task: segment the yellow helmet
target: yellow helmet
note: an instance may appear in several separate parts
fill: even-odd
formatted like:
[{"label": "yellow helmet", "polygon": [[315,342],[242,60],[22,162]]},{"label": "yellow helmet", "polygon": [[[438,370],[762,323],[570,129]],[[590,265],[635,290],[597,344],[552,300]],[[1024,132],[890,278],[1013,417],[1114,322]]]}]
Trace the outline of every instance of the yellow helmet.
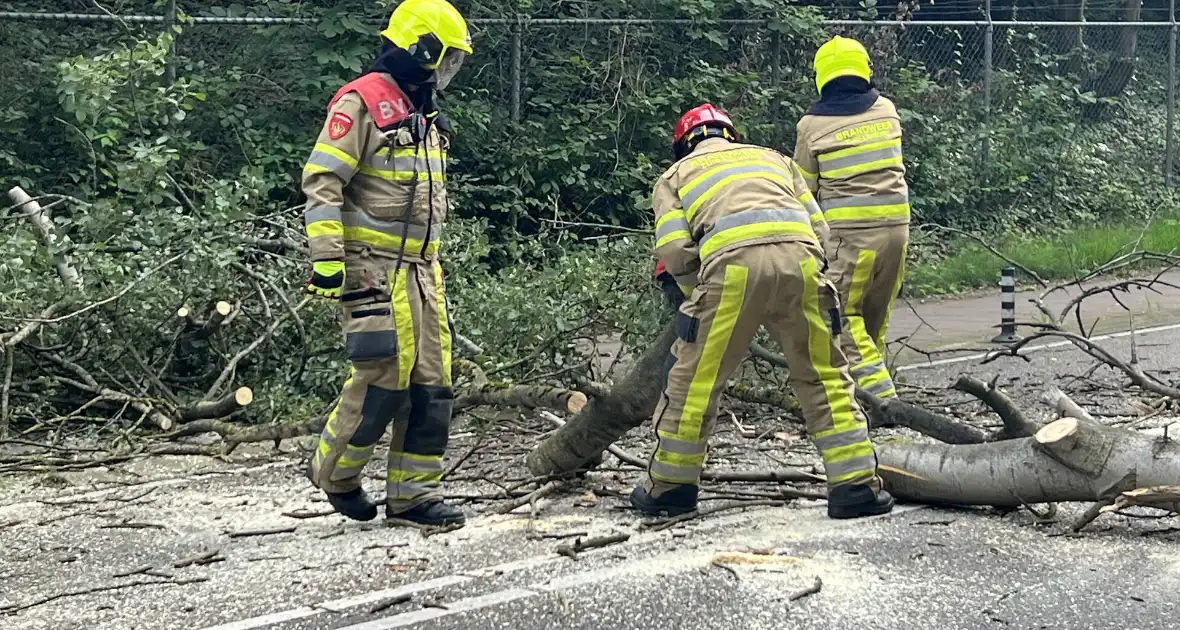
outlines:
[{"label": "yellow helmet", "polygon": [[862,78],[867,81],[871,80],[871,72],[869,56],[864,46],[856,40],[836,35],[818,49],[814,59],[817,91],[822,92],[823,87],[834,78],[841,76],[854,76]]},{"label": "yellow helmet", "polygon": [[465,20],[458,10],[446,0],[404,0],[393,11],[386,29],[381,32],[381,36],[400,48],[408,51],[423,68],[434,70],[439,89],[444,88],[458,71],[465,55],[473,52],[470,34]]}]

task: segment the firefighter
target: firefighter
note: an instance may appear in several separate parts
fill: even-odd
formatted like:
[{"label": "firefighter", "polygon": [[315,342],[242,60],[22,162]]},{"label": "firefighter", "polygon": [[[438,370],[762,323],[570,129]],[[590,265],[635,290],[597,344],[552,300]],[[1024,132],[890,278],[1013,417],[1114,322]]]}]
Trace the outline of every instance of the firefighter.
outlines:
[{"label": "firefighter", "polygon": [[828,513],[832,518],[848,518],[890,512],[894,499],[879,487],[875,452],[868,435],[866,420],[854,397],[854,385],[837,342],[840,317],[835,287],[823,276],[823,253],[816,231],[822,228],[822,216],[809,196],[801,173],[790,159],[773,150],[742,143],[727,113],[706,103],[685,113],[675,127],[673,145],[676,162],[656,182],[653,193],[657,253],[667,273],[689,293],[676,314],[677,339],[663,395],[653,416],[659,443],[650,461],[647,479],[630,494],[633,507],[648,514],[678,514],[693,510],[697,505],[698,485],[722,390],[745,354],[759,326],[765,324],[782,345],[788,364],[791,384],[799,397],[810,433],[823,458],[830,487]]},{"label": "firefighter", "polygon": [[339,301],[350,370],[309,464],[308,476],[340,514],[362,521],[377,517],[377,507],[360,486],[361,472],[390,423],[393,427],[387,465],[386,516],[429,525],[461,524],[466,519],[460,510],[443,502],[439,490],[453,404],[451,369],[452,338],[438,253],[447,206],[446,173],[451,127],[436,105],[435,96],[447,87],[472,49],[468,28],[462,15],[445,0],[406,0],[396,7],[382,36],[383,47],[371,70],[337,91],[301,179],[308,200],[304,217],[313,270],[307,285],[308,293]]},{"label": "firefighter", "polygon": [[844,310],[842,348],[851,366],[850,371],[861,388],[881,398],[896,398],[896,391],[885,362],[885,336],[891,310],[902,283],[909,236],[910,209],[902,155],[902,128],[894,104],[872,87],[868,53],[859,42],[838,35],[820,47],[813,61],[819,98],[798,123],[794,158],[822,209],[832,231],[826,249],[829,276],[838,287]]}]

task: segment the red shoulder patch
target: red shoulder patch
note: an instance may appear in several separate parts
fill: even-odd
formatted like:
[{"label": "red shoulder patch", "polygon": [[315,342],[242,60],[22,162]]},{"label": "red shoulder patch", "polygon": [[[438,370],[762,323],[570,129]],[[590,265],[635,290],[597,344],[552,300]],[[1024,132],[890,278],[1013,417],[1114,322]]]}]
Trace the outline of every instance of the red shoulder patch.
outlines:
[{"label": "red shoulder patch", "polygon": [[349,133],[353,125],[353,118],[342,112],[336,112],[331,117],[328,125],[329,137],[333,140],[339,140]]}]

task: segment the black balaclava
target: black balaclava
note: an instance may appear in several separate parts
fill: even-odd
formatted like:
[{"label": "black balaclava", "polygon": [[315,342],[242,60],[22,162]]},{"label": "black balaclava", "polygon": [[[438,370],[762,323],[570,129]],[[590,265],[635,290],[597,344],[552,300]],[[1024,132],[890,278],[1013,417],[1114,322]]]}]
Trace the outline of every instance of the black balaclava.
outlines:
[{"label": "black balaclava", "polygon": [[869,109],[877,100],[880,95],[870,82],[860,77],[852,76],[841,76],[833,79],[824,85],[820,99],[808,110],[806,114],[821,116],[842,116],[859,114]]},{"label": "black balaclava", "polygon": [[[385,40],[378,56],[367,73],[379,72],[391,75],[409,99],[416,110],[426,114],[437,113],[438,109],[434,101],[435,93],[433,88],[434,71],[424,68],[405,50]],[[442,130],[450,131],[449,123],[438,112],[436,121]]]}]

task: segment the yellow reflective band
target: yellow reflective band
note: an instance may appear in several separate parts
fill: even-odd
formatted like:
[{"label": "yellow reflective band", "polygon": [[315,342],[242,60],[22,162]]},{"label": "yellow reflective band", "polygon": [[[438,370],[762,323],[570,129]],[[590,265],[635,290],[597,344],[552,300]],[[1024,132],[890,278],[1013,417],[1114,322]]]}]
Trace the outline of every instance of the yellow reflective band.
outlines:
[{"label": "yellow reflective band", "polygon": [[809,172],[801,166],[800,166],[798,162],[795,162],[795,165],[803,176],[808,179],[814,180],[818,178],[817,174]]},{"label": "yellow reflective band", "polygon": [[395,470],[389,470],[387,480],[393,483],[437,483],[441,481],[443,473],[442,471],[428,472],[415,472],[393,469]]},{"label": "yellow reflective band", "polygon": [[827,179],[833,179],[850,176],[894,166],[899,166],[903,165],[903,158],[900,156],[896,156],[862,164],[858,164],[829,171],[821,171],[821,175]]},{"label": "yellow reflective band", "polygon": [[656,224],[656,228],[657,230],[667,222],[676,219],[686,220],[686,213],[682,210],[672,210],[657,219]]},{"label": "yellow reflective band", "polygon": [[[398,236],[389,235],[379,231],[357,226],[347,226],[342,229],[346,241],[358,241],[381,248],[392,250],[396,250],[401,247],[402,239]],[[405,241],[406,250],[415,253],[422,251],[424,241],[408,237]],[[436,253],[440,249],[441,242],[437,240],[432,240],[425,246],[425,254],[430,255]]]},{"label": "yellow reflective band", "polygon": [[705,460],[706,454],[684,454],[671,452],[657,449],[655,456],[655,460],[662,463],[674,466],[687,467],[701,467]]},{"label": "yellow reflective band", "polygon": [[882,357],[886,356],[886,342],[885,338],[891,315],[894,302],[900,291],[904,280],[908,250],[908,242],[902,246],[901,255],[901,261],[890,299],[887,305],[883,322],[876,341],[879,352]]},{"label": "yellow reflective band", "polygon": [[837,484],[841,482],[853,479],[863,478],[867,476],[871,476],[873,472],[871,468],[866,468],[866,469],[851,472],[835,476],[828,476],[826,480],[829,486]]},{"label": "yellow reflective band", "polygon": [[896,138],[887,140],[859,145],[827,153],[821,154],[819,158],[821,162],[860,154],[882,149],[896,147],[901,147],[902,143],[900,138]]},{"label": "yellow reflective band", "polygon": [[897,204],[874,206],[860,206],[833,208],[824,212],[825,217],[830,221],[844,221],[868,219],[879,219],[899,217],[908,217],[910,213],[910,204]]},{"label": "yellow reflective band", "polygon": [[441,463],[443,457],[437,456],[425,455],[400,451],[396,451],[391,455],[398,457],[425,463]]},{"label": "yellow reflective band", "polygon": [[311,164],[309,163],[304,166],[303,170],[304,174],[334,173],[332,169],[321,165]]},{"label": "yellow reflective band", "polygon": [[[358,170],[361,174],[377,178],[388,181],[405,182],[409,182],[413,180],[414,172],[402,170],[392,171],[382,170],[367,166],[363,166]],[[418,181],[445,181],[445,177],[444,173],[435,171],[428,173],[424,170],[418,170]]]},{"label": "yellow reflective band", "polygon": [[754,178],[765,178],[780,182],[789,190],[793,190],[793,184],[789,173],[779,165],[765,160],[745,160],[724,163],[708,170],[692,180],[678,190],[678,195],[683,199],[695,195],[695,190],[722,171],[743,167],[760,167],[762,169],[736,173],[722,178],[702,192],[685,211],[686,220],[691,221],[698,209],[718,192],[735,181]]},{"label": "yellow reflective band", "polygon": [[814,194],[809,190],[797,196],[797,198],[801,203],[806,204],[810,202],[814,201]]},{"label": "yellow reflective band", "polygon": [[391,280],[392,288],[392,301],[399,348],[398,362],[399,366],[398,389],[404,390],[409,388],[410,378],[416,357],[416,339],[408,289],[408,267],[403,266]]},{"label": "yellow reflective band", "polygon": [[698,364],[690,384],[675,438],[690,441],[700,441],[703,420],[720,368],[721,362],[729,345],[730,339],[743,306],[747,287],[748,269],[737,265],[726,265],[722,290],[716,312],[709,327]]},{"label": "yellow reflective band", "polygon": [[854,341],[861,356],[861,364],[869,364],[879,362],[881,358],[877,351],[875,340],[868,334],[863,316],[863,302],[865,289],[872,275],[873,268],[875,264],[876,251],[868,249],[862,249],[858,253],[852,276],[852,280],[849,292],[848,303],[845,308],[845,312],[850,334]]},{"label": "yellow reflective band", "polygon": [[367,463],[371,456],[367,454],[363,459],[353,459],[342,456],[337,460],[337,468],[350,468],[361,467]]},{"label": "yellow reflective band", "polygon": [[330,449],[330,445],[325,441],[321,439],[318,446],[318,451],[321,457],[327,458]]},{"label": "yellow reflective band", "polygon": [[687,240],[691,239],[690,233],[686,230],[677,230],[667,234],[658,240],[656,244],[657,249],[677,240]]},{"label": "yellow reflective band", "polygon": [[826,450],[823,451],[823,458],[826,463],[837,463],[860,457],[871,456],[874,452],[873,446],[868,439],[858,443]]},{"label": "yellow reflective band", "polygon": [[443,383],[445,387],[451,387],[452,383],[451,369],[452,361],[452,340],[450,331],[446,300],[444,292],[444,282],[442,266],[436,261],[433,266],[435,282],[434,286],[437,303],[439,332],[442,357],[442,367]]},{"label": "yellow reflective band", "polygon": [[341,221],[327,220],[325,221],[318,221],[307,225],[305,229],[309,239],[325,236],[340,236],[344,234],[345,230]]},{"label": "yellow reflective band", "polygon": [[838,369],[833,366],[831,356],[833,345],[831,331],[825,320],[827,313],[821,313],[819,297],[819,281],[821,277],[816,260],[810,256],[799,263],[804,279],[803,306],[805,316],[808,322],[808,349],[812,366],[823,385],[826,398],[836,432],[855,430],[862,425],[853,412],[851,398]]},{"label": "yellow reflective band", "polygon": [[794,221],[776,222],[756,223],[735,227],[718,232],[709,237],[701,247],[700,256],[702,260],[724,247],[738,242],[767,236],[787,234],[803,235],[817,238],[811,226]]},{"label": "yellow reflective band", "polygon": [[354,169],[358,166],[358,160],[339,148],[325,143],[316,143],[313,150],[332,156],[348,165]]}]

